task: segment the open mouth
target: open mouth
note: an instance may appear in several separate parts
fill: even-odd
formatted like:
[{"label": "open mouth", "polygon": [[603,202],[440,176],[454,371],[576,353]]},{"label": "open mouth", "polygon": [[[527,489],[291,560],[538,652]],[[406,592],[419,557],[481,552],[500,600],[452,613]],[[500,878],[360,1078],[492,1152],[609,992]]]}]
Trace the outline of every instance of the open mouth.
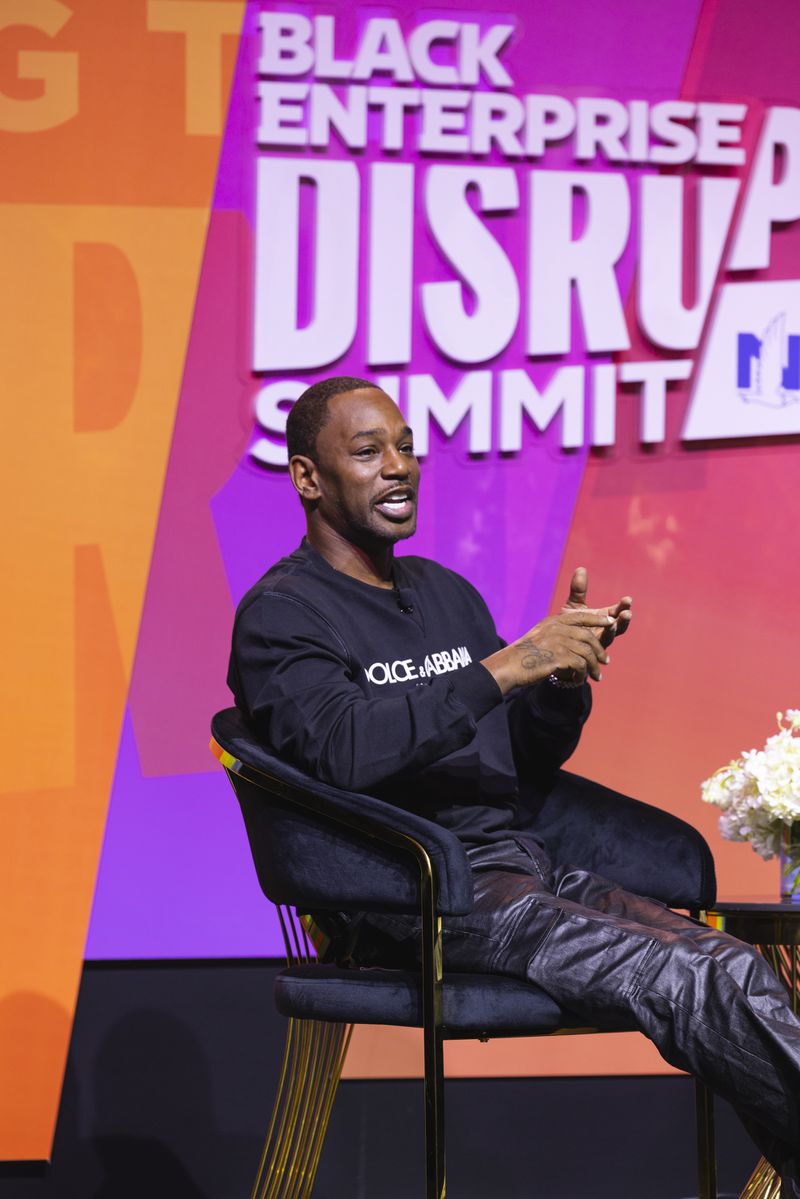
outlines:
[{"label": "open mouth", "polygon": [[400,522],[407,520],[413,515],[415,508],[415,496],[412,490],[403,488],[386,493],[379,501],[374,504],[375,509],[388,519],[393,521]]}]

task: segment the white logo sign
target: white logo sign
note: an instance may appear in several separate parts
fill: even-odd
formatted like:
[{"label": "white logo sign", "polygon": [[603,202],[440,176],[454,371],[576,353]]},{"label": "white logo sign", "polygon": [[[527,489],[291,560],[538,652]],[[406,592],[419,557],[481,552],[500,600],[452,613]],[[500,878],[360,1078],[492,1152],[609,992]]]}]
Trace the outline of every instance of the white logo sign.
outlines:
[{"label": "white logo sign", "polygon": [[721,289],[694,387],[682,438],[692,440],[800,434],[800,280],[728,284]]}]

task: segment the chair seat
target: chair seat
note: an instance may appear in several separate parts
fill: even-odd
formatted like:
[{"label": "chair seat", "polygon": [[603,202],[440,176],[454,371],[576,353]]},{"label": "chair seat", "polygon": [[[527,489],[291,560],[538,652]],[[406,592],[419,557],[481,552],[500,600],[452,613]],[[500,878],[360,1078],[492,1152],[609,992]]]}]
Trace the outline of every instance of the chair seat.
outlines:
[{"label": "chair seat", "polygon": [[[345,1012],[347,1022],[422,1027],[421,976],[411,971],[379,969],[345,969],[333,966],[314,965],[287,968],[276,977],[274,1002],[283,1016],[326,1021],[341,1021]],[[534,986],[505,976],[451,973],[445,976],[443,987],[443,1021],[446,1034],[545,1034],[560,1029],[586,1027],[586,1022],[563,1010],[547,993]]]}]

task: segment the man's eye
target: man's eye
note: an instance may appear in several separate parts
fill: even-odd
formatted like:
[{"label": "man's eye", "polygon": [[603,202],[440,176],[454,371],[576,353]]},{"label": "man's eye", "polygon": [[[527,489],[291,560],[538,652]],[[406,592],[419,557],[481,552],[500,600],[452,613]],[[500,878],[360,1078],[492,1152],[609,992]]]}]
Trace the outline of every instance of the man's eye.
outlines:
[{"label": "man's eye", "polygon": [[414,456],[414,449],[413,444],[406,444],[400,447],[402,453],[408,454]]},{"label": "man's eye", "polygon": [[357,451],[356,456],[359,457],[364,458],[373,456],[376,451],[375,451],[374,447],[363,447]]}]

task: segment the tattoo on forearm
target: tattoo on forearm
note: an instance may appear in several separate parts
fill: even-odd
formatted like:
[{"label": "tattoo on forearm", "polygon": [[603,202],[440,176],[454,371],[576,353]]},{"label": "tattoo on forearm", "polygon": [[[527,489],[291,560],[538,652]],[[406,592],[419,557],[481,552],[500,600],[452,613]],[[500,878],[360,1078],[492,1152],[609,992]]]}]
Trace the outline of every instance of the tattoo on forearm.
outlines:
[{"label": "tattoo on forearm", "polygon": [[554,660],[554,656],[551,651],[538,647],[530,639],[524,639],[518,644],[526,651],[521,662],[522,667],[527,670],[532,670],[542,666],[551,664]]}]

